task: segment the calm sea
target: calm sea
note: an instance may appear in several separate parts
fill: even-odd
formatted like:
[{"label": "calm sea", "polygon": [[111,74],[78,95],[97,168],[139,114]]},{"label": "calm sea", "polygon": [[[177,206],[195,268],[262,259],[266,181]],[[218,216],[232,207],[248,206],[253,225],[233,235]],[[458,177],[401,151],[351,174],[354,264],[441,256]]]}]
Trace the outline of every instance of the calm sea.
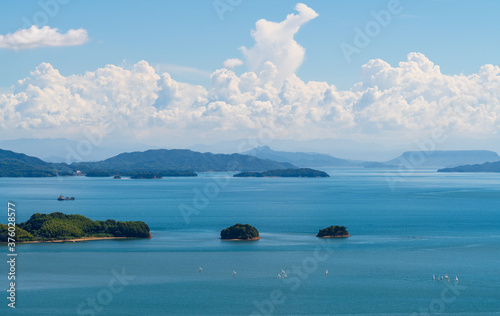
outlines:
[{"label": "calm sea", "polygon": [[[0,221],[6,223],[7,201],[15,201],[18,222],[26,221],[35,212],[47,213],[57,211],[72,214],[81,214],[95,220],[141,220],[149,224],[154,238],[147,240],[112,240],[75,243],[17,245],[16,311],[7,308],[7,246],[0,245],[0,282],[4,294],[0,302],[0,315],[19,315],[435,315],[440,314],[479,315],[500,315],[500,174],[444,174],[425,169],[397,175],[391,171],[355,169],[327,169],[331,179],[235,178],[223,173],[205,173],[196,178],[165,178],[161,180],[95,179],[80,177],[56,179],[0,179]],[[237,222],[248,223],[259,229],[262,239],[254,242],[234,242],[218,240],[220,230]],[[345,239],[321,240],[314,237],[318,230],[331,225],[346,225],[352,237]],[[55,201],[60,194],[77,197],[75,201]],[[433,273],[437,277],[448,275],[451,282],[432,280]],[[283,268],[288,278],[276,278]]]}]

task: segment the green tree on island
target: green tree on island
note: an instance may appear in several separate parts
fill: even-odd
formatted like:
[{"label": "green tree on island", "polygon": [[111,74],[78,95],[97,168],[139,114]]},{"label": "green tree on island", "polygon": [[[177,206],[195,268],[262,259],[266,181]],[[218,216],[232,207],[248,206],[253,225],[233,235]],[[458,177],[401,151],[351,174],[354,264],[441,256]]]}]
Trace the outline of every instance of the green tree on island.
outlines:
[{"label": "green tree on island", "polygon": [[260,239],[258,230],[254,227],[248,224],[242,224],[238,223],[225,229],[221,231],[221,239],[232,239],[249,240]]},{"label": "green tree on island", "polygon": [[[15,235],[14,239],[19,242],[26,241],[30,241],[34,239],[34,236],[28,232],[16,226],[15,229]],[[9,237],[10,237],[9,234],[8,225],[2,224],[0,224],[0,242],[7,242]]]},{"label": "green tree on island", "polygon": [[316,237],[348,237],[350,236],[345,226],[331,226],[320,230]]},{"label": "green tree on island", "polygon": [[[86,237],[122,237],[145,238],[150,238],[150,228],[146,223],[139,221],[130,221],[124,222],[112,220],[100,221],[94,221],[82,215],[67,215],[60,212],[56,212],[49,214],[43,214],[37,213],[33,214],[29,220],[16,226],[16,241],[51,240],[62,240]],[[8,237],[7,225],[0,224],[0,242],[6,242]]]}]

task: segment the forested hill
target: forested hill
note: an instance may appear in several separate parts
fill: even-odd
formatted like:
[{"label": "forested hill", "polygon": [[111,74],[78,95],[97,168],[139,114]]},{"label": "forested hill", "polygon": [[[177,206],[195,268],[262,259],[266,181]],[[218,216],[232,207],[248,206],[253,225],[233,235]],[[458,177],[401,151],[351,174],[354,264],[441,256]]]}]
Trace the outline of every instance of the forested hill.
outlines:
[{"label": "forested hill", "polygon": [[55,176],[58,174],[66,174],[71,171],[67,165],[63,164],[53,164],[45,162],[38,158],[15,152],[0,149],[0,177],[48,177]]},{"label": "forested hill", "polygon": [[98,162],[92,162],[74,163],[70,166],[75,170],[79,170],[85,173],[94,170],[105,170],[114,173],[139,172],[159,172],[167,170],[186,170],[198,172],[209,171],[264,171],[274,169],[278,169],[297,168],[289,163],[261,159],[251,156],[236,154],[218,154],[194,152],[190,150],[176,149],[170,150],[160,149],[141,152],[123,153],[114,157]]},{"label": "forested hill", "polygon": [[500,172],[500,161],[496,161],[498,162],[489,163],[489,162],[482,164],[468,165],[460,166],[452,168],[447,168],[439,169],[438,172]]}]

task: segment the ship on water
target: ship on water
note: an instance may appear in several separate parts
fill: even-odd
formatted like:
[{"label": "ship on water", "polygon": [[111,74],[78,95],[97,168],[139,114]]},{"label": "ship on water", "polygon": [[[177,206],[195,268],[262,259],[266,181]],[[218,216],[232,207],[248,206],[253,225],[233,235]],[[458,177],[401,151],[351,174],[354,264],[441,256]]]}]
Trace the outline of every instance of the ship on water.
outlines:
[{"label": "ship on water", "polygon": [[62,195],[60,195],[57,200],[60,201],[71,200],[75,200],[75,197],[65,197]]}]

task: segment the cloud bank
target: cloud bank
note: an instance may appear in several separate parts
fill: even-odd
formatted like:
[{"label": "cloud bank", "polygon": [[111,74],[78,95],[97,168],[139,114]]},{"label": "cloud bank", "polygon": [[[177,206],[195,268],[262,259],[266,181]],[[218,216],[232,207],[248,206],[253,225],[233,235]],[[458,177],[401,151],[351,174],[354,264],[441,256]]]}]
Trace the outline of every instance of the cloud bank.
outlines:
[{"label": "cloud bank", "polygon": [[64,33],[59,33],[58,28],[51,28],[47,26],[40,28],[34,24],[30,29],[21,29],[11,34],[4,35],[0,35],[0,48],[4,48],[14,50],[18,50],[31,49],[39,47],[73,46],[83,45],[89,41],[89,38],[86,30],[82,29],[71,29]]},{"label": "cloud bank", "polygon": [[103,120],[114,121],[121,134],[136,138],[162,138],[166,144],[172,138],[224,135],[228,138],[255,137],[262,131],[272,131],[274,138],[307,139],[314,138],[389,135],[412,135],[438,128],[452,132],[492,136],[498,134],[500,127],[500,67],[492,65],[482,66],[477,73],[469,75],[449,75],[441,73],[440,68],[421,53],[411,53],[395,67],[380,59],[371,60],[362,67],[362,81],[347,90],[339,90],[331,83],[314,81],[304,82],[293,72],[301,65],[305,50],[292,38],[302,25],[318,15],[305,5],[297,5],[298,15],[291,14],[281,23],[258,20],[254,33],[255,46],[243,52],[246,63],[252,70],[239,75],[229,68],[240,63],[233,63],[212,73],[210,88],[175,81],[168,72],[159,72],[146,61],[141,61],[129,69],[111,65],[80,75],[63,76],[51,64],[43,63],[16,84],[12,93],[0,94],[0,129],[5,130],[13,129],[42,132],[49,131],[64,131],[66,136],[84,126],[93,126]]}]

